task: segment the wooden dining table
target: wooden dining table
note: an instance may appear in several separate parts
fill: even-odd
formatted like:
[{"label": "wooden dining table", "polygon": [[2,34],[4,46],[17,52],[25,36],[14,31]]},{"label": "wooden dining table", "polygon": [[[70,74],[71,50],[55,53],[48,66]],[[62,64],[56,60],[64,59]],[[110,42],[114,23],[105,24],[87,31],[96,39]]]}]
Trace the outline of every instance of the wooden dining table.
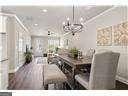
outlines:
[{"label": "wooden dining table", "polygon": [[68,82],[67,82],[71,89],[74,89],[75,85],[74,87],[75,83],[75,75],[78,74],[78,70],[81,69],[85,68],[86,67],[92,63],[92,58],[86,56],[82,56],[82,58],[80,59],[75,59],[70,57],[66,54],[62,54],[58,55],[57,53],[56,57],[60,60],[58,61],[61,61],[61,66],[62,66],[61,70],[64,72],[68,79]]}]

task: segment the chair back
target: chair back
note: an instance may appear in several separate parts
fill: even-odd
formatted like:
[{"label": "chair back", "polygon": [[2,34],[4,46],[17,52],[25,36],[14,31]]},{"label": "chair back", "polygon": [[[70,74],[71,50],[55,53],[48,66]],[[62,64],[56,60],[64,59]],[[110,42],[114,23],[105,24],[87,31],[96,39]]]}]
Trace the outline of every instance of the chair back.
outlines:
[{"label": "chair back", "polygon": [[115,80],[116,74],[118,63],[119,58],[120,54],[118,53],[117,53],[110,51],[111,52],[107,52],[99,53],[95,54],[93,59],[91,69],[89,81],[89,89],[111,89],[115,88]]}]

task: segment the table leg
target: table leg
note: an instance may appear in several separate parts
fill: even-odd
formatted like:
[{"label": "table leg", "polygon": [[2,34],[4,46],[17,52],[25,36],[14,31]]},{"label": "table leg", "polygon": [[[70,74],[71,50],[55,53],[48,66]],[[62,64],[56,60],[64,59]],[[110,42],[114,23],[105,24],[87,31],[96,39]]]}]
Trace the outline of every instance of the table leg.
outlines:
[{"label": "table leg", "polygon": [[48,90],[48,84],[46,85],[44,85],[44,89],[47,90]]},{"label": "table leg", "polygon": [[72,73],[73,85],[74,90],[75,88],[75,77],[76,73],[75,72],[75,68],[72,68]]}]

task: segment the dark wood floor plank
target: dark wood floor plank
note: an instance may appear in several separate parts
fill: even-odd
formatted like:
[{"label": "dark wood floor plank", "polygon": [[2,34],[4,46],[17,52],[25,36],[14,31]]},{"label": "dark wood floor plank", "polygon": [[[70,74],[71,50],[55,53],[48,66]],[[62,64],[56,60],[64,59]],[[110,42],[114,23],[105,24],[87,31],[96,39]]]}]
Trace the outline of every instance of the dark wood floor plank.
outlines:
[{"label": "dark wood floor plank", "polygon": [[[9,89],[16,88],[18,88],[16,87],[21,85],[21,83],[26,75],[27,72],[29,72],[29,66],[31,65],[26,65],[22,66],[16,73],[15,72],[13,78],[10,80],[9,85]],[[27,70],[26,71],[26,69],[27,69]],[[20,83],[19,84],[19,82],[20,82]]]},{"label": "dark wood floor plank", "polygon": [[43,80],[42,75],[42,65],[44,64],[37,64],[34,62],[31,63],[23,66],[14,74],[13,75],[15,76],[12,76],[12,73],[9,81],[9,85],[8,89],[13,90],[39,90],[44,89],[42,85],[43,84],[42,81],[43,83],[42,78]]}]

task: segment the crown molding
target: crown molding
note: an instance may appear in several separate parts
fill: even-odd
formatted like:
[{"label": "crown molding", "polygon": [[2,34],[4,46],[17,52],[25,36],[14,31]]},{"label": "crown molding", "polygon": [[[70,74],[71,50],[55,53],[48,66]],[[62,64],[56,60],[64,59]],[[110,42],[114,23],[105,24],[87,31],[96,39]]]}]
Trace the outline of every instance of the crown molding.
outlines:
[{"label": "crown molding", "polygon": [[118,7],[116,6],[112,6],[112,7],[106,10],[95,16],[85,22],[84,25],[96,19],[101,16],[114,9]]},{"label": "crown molding", "polygon": [[0,12],[0,15],[9,16],[10,17],[14,17],[19,24],[20,24],[23,29],[29,33],[29,31],[22,22],[17,16],[16,14],[12,14],[8,13]]}]

